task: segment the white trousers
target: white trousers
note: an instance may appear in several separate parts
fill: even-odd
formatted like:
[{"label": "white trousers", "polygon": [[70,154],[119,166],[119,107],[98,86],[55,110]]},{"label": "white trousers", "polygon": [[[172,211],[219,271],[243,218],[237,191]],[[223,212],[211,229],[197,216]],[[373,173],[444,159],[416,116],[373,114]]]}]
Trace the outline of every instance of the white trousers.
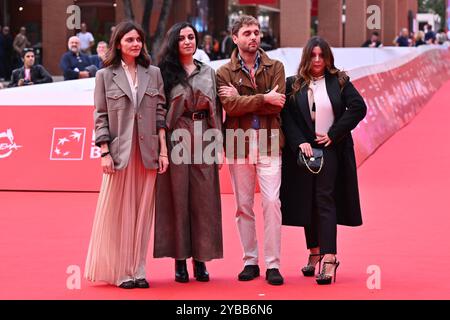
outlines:
[{"label": "white trousers", "polygon": [[281,226],[282,222],[281,211],[281,203],[279,197],[281,182],[281,157],[277,156],[272,157],[266,156],[261,156],[256,152],[257,156],[253,163],[239,164],[231,164],[229,165],[233,190],[235,195],[236,207],[236,220],[244,253],[243,259],[245,265],[258,265],[258,249],[255,220],[255,215],[253,211],[256,177],[258,180],[261,192],[264,222],[264,256],[267,269],[280,268],[281,234]]}]

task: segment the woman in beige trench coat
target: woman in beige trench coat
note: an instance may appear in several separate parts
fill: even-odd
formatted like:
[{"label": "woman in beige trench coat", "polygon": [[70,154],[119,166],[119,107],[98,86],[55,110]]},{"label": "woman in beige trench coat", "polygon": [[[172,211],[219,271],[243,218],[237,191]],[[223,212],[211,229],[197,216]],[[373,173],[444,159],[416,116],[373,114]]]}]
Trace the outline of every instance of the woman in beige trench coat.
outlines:
[{"label": "woman in beige trench coat", "polygon": [[148,288],[145,266],[155,203],[155,186],[157,173],[163,174],[168,168],[167,149],[165,135],[165,100],[163,82],[159,69],[150,65],[149,57],[142,40],[146,39],[141,28],[133,22],[123,22],[118,25],[113,33],[104,69],[97,72],[94,98],[95,108],[95,123],[96,145],[101,147],[102,155],[101,163],[104,174],[92,230],[85,270],[85,277],[91,281],[105,281],[125,289],[140,288]]}]

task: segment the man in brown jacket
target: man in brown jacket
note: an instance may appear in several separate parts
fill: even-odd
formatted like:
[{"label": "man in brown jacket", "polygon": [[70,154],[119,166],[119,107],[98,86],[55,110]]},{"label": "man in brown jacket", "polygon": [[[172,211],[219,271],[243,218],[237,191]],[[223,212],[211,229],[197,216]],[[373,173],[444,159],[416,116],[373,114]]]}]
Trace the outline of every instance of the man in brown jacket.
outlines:
[{"label": "man in brown jacket", "polygon": [[232,30],[233,41],[237,46],[231,57],[231,61],[217,71],[217,80],[220,100],[226,113],[225,128],[226,155],[230,165],[230,173],[237,206],[236,218],[244,253],[244,270],[237,276],[240,281],[252,280],[259,276],[258,249],[253,208],[256,176],[260,184],[265,227],[265,237],[264,250],[266,269],[266,280],[273,285],[283,285],[283,278],[279,272],[281,239],[281,215],[279,195],[281,180],[281,166],[280,149],[284,141],[280,128],[280,112],[285,102],[285,72],[281,62],[270,59],[263,50],[259,48],[261,40],[260,25],[254,17],[243,15],[234,24]]}]

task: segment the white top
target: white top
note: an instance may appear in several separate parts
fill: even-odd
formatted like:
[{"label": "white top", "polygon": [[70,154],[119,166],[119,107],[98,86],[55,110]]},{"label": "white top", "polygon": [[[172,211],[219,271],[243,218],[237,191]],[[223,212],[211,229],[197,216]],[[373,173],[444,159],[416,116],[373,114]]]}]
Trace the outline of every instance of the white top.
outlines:
[{"label": "white top", "polygon": [[86,50],[90,48],[90,42],[93,42],[94,40],[93,34],[89,32],[83,33],[81,32],[77,34],[77,36],[80,40],[81,48],[81,50]]},{"label": "white top", "polygon": [[193,56],[193,58],[205,64],[206,64],[210,63],[210,59],[208,55],[207,55],[205,51],[199,48],[198,48]]},{"label": "white top", "polygon": [[[310,88],[313,94],[313,98],[316,106],[315,116],[311,109],[313,121],[315,117],[315,127],[316,133],[327,134],[330,128],[334,122],[334,115],[332,105],[327,92],[325,78],[315,81],[311,81]],[[310,103],[311,107],[314,104]]]},{"label": "white top", "polygon": [[138,101],[137,100],[138,83],[137,70],[138,66],[136,64],[135,75],[136,83],[133,83],[133,80],[130,72],[128,67],[124,61],[122,59],[122,67],[124,70],[127,77],[128,82],[131,89],[135,109],[137,109],[137,105]]}]

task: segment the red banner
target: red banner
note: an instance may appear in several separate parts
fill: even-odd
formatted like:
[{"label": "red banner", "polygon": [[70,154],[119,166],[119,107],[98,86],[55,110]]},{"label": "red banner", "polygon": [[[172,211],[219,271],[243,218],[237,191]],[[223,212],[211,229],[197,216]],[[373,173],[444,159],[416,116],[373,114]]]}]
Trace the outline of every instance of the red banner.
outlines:
[{"label": "red banner", "polygon": [[395,69],[361,78],[352,82],[364,98],[368,107],[368,114],[353,132],[358,166],[373,153],[382,144],[400,129],[413,119],[432,96],[445,82],[450,80],[450,50],[431,50],[421,55],[415,59]]}]

